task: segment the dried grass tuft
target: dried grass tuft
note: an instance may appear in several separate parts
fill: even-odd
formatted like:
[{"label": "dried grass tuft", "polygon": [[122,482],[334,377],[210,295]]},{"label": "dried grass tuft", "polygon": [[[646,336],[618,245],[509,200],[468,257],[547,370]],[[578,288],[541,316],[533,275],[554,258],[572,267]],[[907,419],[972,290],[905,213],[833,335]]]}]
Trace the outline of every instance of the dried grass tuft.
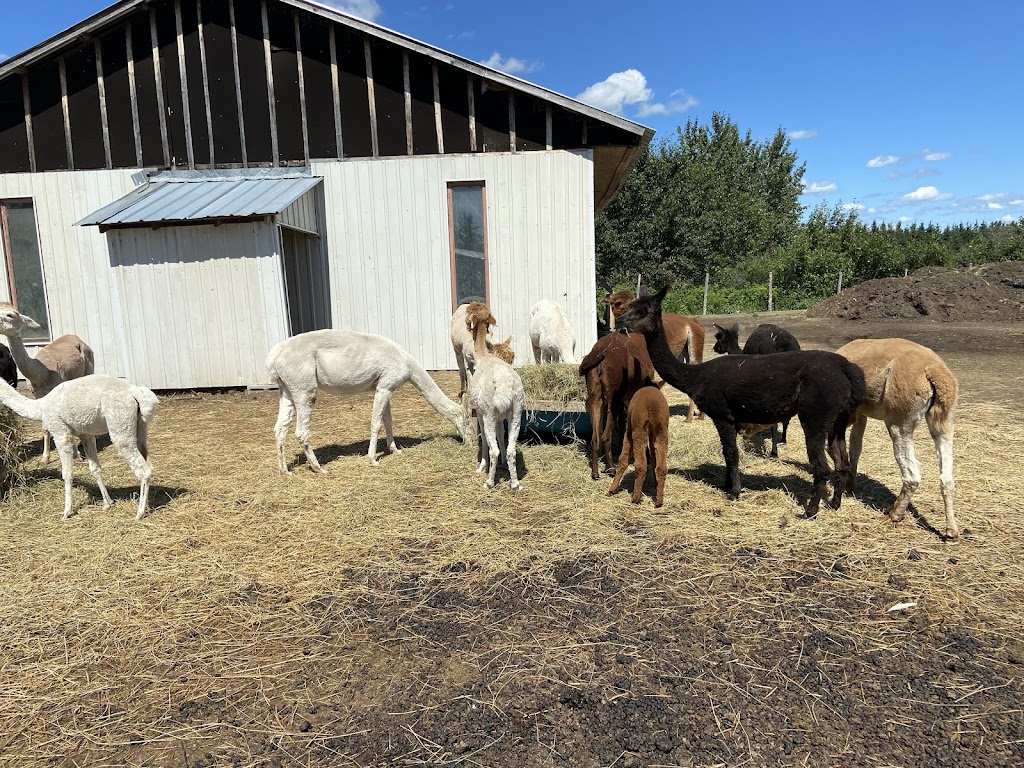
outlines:
[{"label": "dried grass tuft", "polygon": [[584,378],[579,375],[579,366],[574,364],[561,364],[549,363],[541,365],[529,365],[517,369],[523,383],[524,391],[527,400],[547,401],[563,405],[576,401],[586,401],[586,388]]},{"label": "dried grass tuft", "polygon": [[25,457],[25,451],[22,442],[22,431],[19,417],[6,407],[0,406],[0,498],[7,499],[17,485],[23,480],[24,474],[23,464]]}]

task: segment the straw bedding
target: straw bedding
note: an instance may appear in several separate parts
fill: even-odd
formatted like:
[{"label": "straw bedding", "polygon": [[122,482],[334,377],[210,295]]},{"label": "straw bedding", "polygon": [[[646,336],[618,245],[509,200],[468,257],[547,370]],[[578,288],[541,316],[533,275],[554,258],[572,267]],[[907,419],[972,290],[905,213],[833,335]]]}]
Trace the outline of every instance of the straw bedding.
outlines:
[{"label": "straw bedding", "polygon": [[[328,475],[313,475],[298,458],[292,478],[277,475],[273,443],[275,393],[165,397],[150,434],[154,509],[142,523],[132,522],[133,476],[109,446],[100,455],[116,506],[104,513],[83,464],[76,465],[75,518],[62,524],[60,471],[29,462],[28,478],[0,515],[0,620],[7,638],[0,655],[0,761],[5,765],[662,765],[1019,765],[1024,758],[1021,727],[1024,554],[1018,512],[1024,487],[1017,459],[1024,429],[1018,414],[1000,406],[966,402],[959,412],[956,452],[962,543],[944,546],[928,526],[941,522],[941,499],[926,432],[918,433],[924,478],[915,503],[923,518],[894,527],[881,518],[900,482],[883,426],[870,424],[861,468],[863,496],[808,522],[799,515],[811,487],[801,433],[795,421],[780,462],[764,457],[762,444],[742,451],[743,498],[730,504],[716,487],[723,479],[721,452],[712,424],[672,418],[666,507],[604,496],[610,481],[592,482],[580,446],[523,444],[523,491],[484,490],[474,452],[407,386],[394,398],[394,423],[403,453],[370,468],[365,458],[370,398],[320,398],[314,417],[314,444]],[[687,398],[665,389],[677,415]],[[458,378],[443,373],[442,386],[454,395]]]}]

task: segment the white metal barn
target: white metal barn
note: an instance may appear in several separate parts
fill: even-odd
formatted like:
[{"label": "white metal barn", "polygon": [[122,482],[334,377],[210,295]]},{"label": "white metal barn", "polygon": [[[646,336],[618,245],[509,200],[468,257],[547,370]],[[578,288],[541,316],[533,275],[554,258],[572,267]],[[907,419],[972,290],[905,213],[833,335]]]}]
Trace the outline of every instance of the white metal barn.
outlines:
[{"label": "white metal barn", "polygon": [[542,297],[562,303],[576,328],[578,355],[595,342],[594,212],[611,199],[654,131],[308,0],[123,0],[78,25],[0,65],[0,296],[41,323],[36,347],[67,332],[80,335],[95,349],[97,370],[158,389],[268,384],[263,362],[269,347],[292,334],[328,326],[381,334],[397,341],[430,370],[455,367],[447,326],[457,303],[480,298],[491,304],[501,336],[512,334],[520,363],[529,360],[528,309]]}]

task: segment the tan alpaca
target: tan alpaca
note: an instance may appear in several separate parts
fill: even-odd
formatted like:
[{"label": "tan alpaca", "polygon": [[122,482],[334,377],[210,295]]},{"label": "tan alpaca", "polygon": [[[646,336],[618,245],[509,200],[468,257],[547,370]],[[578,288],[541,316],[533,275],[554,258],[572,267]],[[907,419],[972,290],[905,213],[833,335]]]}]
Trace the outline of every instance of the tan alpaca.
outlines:
[{"label": "tan alpaca", "polygon": [[648,461],[653,460],[655,465],[656,489],[654,507],[662,507],[664,500],[664,493],[667,470],[667,455],[669,412],[668,402],[659,387],[665,382],[661,382],[657,385],[649,384],[638,389],[629,401],[626,430],[617,470],[608,493],[609,497],[619,492],[623,476],[627,469],[632,451],[635,467],[635,478],[631,501],[635,504],[640,504],[643,485],[647,475]]},{"label": "tan alpaca", "polygon": [[[487,350],[486,339],[489,326],[497,324],[488,307],[481,303],[475,302],[467,307],[466,326],[474,334],[476,369],[469,384],[470,404],[476,408],[482,441],[486,444],[486,450],[481,448],[481,462],[477,471],[489,473],[484,487],[493,489],[499,459],[506,462],[510,473],[510,488],[517,491],[521,486],[517,475],[516,448],[525,402],[522,380],[509,363]],[[509,425],[506,448],[504,422],[507,418]],[[508,350],[509,339],[500,346]]]},{"label": "tan alpaca", "polygon": [[[469,378],[475,370],[475,354],[474,350],[475,342],[466,322],[466,311],[469,305],[464,303],[454,311],[450,324],[450,338],[455,354],[460,376],[460,382],[459,399],[467,391]],[[488,351],[493,351],[493,345],[488,339],[487,344]]]},{"label": "tan alpaca", "polygon": [[[19,368],[29,382],[35,398],[42,398],[52,391],[60,383],[94,373],[94,351],[77,335],[64,335],[41,348],[34,359],[29,355],[22,340],[22,328],[40,328],[34,319],[20,313],[10,304],[0,302],[0,333],[8,338],[12,355]],[[42,462],[48,463],[50,451],[50,434],[44,429]]]},{"label": "tan alpaca", "polygon": [[957,402],[958,382],[943,360],[931,349],[904,339],[857,339],[836,351],[856,364],[864,371],[867,387],[867,396],[853,417],[849,445],[852,475],[850,491],[855,477],[868,417],[884,421],[891,438],[895,456],[903,481],[902,489],[889,515],[895,522],[902,519],[921,480],[920,467],[915,453],[913,433],[923,417],[934,441],[939,470],[941,491],[945,509],[945,537],[950,540],[957,540],[959,532],[954,512],[953,444],[955,407]]}]

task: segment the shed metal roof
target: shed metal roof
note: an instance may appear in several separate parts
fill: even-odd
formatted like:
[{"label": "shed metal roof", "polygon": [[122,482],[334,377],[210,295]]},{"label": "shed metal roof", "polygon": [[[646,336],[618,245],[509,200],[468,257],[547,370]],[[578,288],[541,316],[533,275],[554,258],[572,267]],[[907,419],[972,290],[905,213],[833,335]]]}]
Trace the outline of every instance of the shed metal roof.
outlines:
[{"label": "shed metal roof", "polygon": [[240,179],[234,180],[209,179],[152,181],[77,222],[76,226],[122,227],[144,224],[199,222],[207,220],[242,219],[279,214],[322,181],[321,177]]}]

